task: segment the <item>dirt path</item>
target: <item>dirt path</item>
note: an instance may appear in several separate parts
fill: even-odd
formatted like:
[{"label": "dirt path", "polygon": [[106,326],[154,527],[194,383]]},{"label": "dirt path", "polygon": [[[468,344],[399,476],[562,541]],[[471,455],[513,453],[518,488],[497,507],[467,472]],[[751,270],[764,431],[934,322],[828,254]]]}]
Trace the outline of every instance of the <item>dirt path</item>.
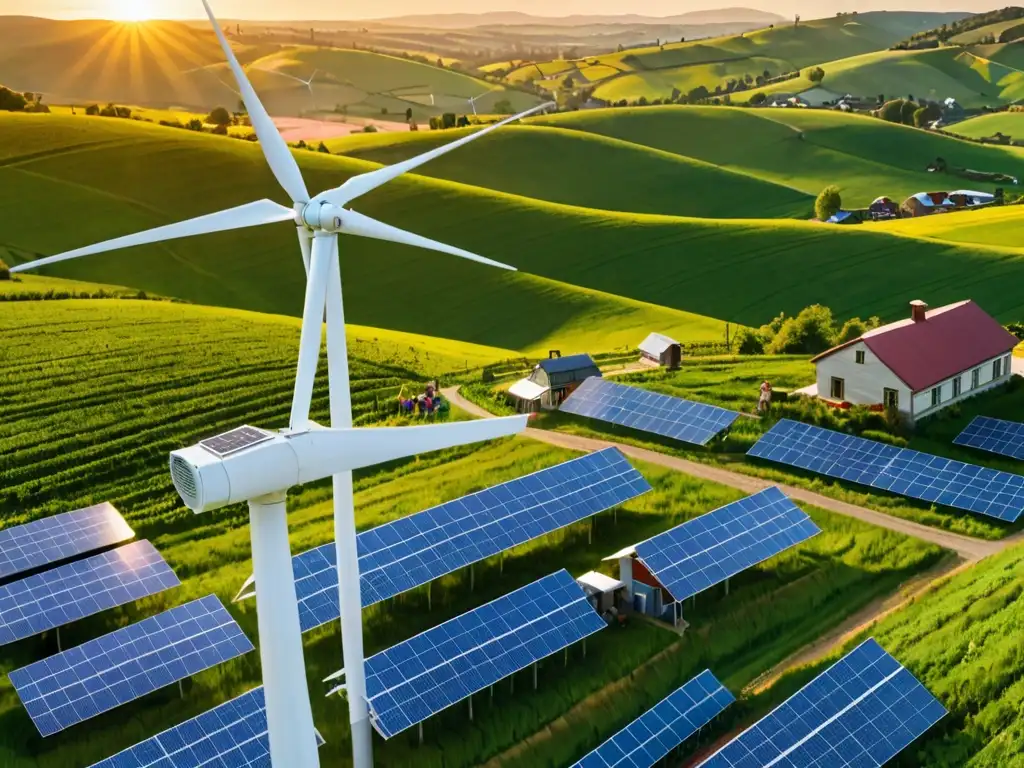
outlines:
[{"label": "dirt path", "polygon": [[[591,452],[614,446],[630,457],[750,493],[755,493],[777,484],[791,499],[799,501],[927,541],[954,552],[963,560],[972,562],[999,552],[1021,539],[1020,535],[999,541],[986,541],[942,530],[834,499],[803,489],[664,454],[654,451],[604,440],[529,428],[524,434],[536,440],[568,449]],[[455,405],[473,415],[483,418],[493,417],[490,413],[462,397],[456,388],[449,388],[442,393]]]}]

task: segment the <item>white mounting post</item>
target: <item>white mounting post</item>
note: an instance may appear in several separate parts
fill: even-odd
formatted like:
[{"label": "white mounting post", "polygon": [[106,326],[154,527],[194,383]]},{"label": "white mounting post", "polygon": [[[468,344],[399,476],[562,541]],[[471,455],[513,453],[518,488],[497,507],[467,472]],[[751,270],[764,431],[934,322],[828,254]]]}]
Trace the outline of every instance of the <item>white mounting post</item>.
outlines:
[{"label": "white mounting post", "polygon": [[306,680],[298,607],[289,546],[285,492],[249,501],[251,544],[256,590],[259,643],[266,700],[271,759],[273,765],[300,768],[319,768],[319,759]]},{"label": "white mounting post", "polygon": [[469,708],[469,718],[470,722],[473,722],[474,716],[473,703],[473,699],[471,694],[468,698]]},{"label": "white mounting post", "polygon": [[[333,476],[335,546],[336,551],[343,658],[345,670],[353,751],[354,768],[373,768],[372,730],[366,697],[361,596],[354,510],[352,472],[346,471]],[[326,295],[327,343],[331,424],[332,428],[351,428],[352,422],[348,364],[340,268],[337,250],[332,255]]]},{"label": "white mounting post", "polygon": [[729,591],[730,583],[728,577],[725,581],[725,596],[729,596]]}]

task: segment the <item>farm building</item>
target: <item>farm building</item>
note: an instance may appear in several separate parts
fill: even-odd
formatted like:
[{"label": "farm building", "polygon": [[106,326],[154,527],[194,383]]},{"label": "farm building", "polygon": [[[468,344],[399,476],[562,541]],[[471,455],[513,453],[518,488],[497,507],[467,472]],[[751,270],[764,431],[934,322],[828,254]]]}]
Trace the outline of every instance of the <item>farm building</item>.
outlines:
[{"label": "farm building", "polygon": [[883,220],[888,220],[898,218],[900,214],[900,206],[894,201],[887,197],[879,197],[871,203],[869,210],[871,218],[876,221]]},{"label": "farm building", "polygon": [[843,94],[837,93],[820,86],[817,86],[797,94],[799,98],[808,105],[812,107],[821,107],[834,104],[843,98]]},{"label": "farm building", "polygon": [[600,369],[587,353],[565,357],[552,357],[539,363],[528,378],[518,381],[510,387],[509,393],[517,402],[517,409],[521,412],[532,412],[544,408],[556,408],[585,380],[593,376],[601,376]]},{"label": "farm building", "polygon": [[579,577],[576,581],[581,586],[595,610],[603,615],[613,609],[618,614],[628,613],[628,608],[623,602],[628,599],[625,585],[620,581],[600,573],[592,571]]},{"label": "farm building", "polygon": [[894,408],[910,421],[933,414],[950,405],[1006,382],[1011,375],[1011,354],[1018,340],[971,300],[929,310],[922,301],[911,302],[911,317],[870,331],[858,338],[827,351],[814,358],[818,397],[838,405],[859,405]]},{"label": "farm building", "polygon": [[647,567],[638,559],[635,546],[624,549],[604,559],[605,562],[619,562],[619,583],[623,585],[624,593],[634,612],[672,623],[679,628],[681,623],[685,629],[686,622],[682,620],[678,604],[669,591]]},{"label": "farm building", "polygon": [[998,201],[997,195],[989,193],[967,190],[957,190],[949,193],[949,199],[959,208],[972,208],[992,205]]},{"label": "farm building", "polygon": [[652,333],[638,346],[641,356],[641,361],[653,363],[671,369],[678,368],[681,362],[682,352],[680,343],[670,337],[657,333]]},{"label": "farm building", "polygon": [[949,199],[949,194],[945,192],[934,192],[932,193],[918,193],[907,199],[900,207],[903,217],[919,217],[948,212],[955,209],[956,205],[953,201]]}]

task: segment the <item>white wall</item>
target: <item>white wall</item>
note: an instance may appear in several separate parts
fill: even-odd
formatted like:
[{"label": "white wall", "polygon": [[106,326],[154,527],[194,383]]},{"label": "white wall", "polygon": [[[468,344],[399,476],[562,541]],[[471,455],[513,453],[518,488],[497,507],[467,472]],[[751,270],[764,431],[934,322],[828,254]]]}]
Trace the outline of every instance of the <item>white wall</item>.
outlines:
[{"label": "white wall", "polygon": [[[915,394],[913,400],[913,415],[915,419],[935,413],[950,405],[1005,383],[1011,377],[1012,359],[1010,354],[1003,357],[1003,368],[1002,375],[997,379],[993,379],[993,365],[994,361],[1001,358],[993,358],[984,362],[975,368],[979,370],[979,383],[977,388],[972,389],[972,374],[973,368],[957,376],[946,380],[937,385],[941,392],[941,403],[936,407],[932,406],[932,392],[931,388]],[[956,378],[961,379],[961,394],[958,398],[953,398],[953,383]]]},{"label": "white wall", "polygon": [[[874,354],[863,342],[858,342],[829,356],[816,364],[818,393],[821,398],[830,399],[832,377],[842,378],[845,382],[845,401],[857,405],[877,405],[883,403],[883,390],[887,388],[898,391],[899,410],[909,415],[911,411],[911,393],[908,387],[887,367]],[[857,352],[864,352],[865,361],[862,365],[856,362]]]}]

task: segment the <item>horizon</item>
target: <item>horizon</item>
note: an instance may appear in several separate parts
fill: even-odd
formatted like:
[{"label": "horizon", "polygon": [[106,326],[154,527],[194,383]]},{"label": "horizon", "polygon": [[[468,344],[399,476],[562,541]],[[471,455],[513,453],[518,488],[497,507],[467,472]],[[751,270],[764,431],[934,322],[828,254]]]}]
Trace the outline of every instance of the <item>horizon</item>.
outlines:
[{"label": "horizon", "polygon": [[[219,18],[236,21],[350,21],[381,20],[406,16],[500,13],[520,13],[547,18],[564,18],[570,16],[616,16],[637,15],[661,18],[688,13],[743,8],[786,16],[799,14],[808,19],[832,16],[839,12],[914,11],[978,13],[995,9],[999,5],[969,0],[905,0],[894,7],[885,0],[828,0],[824,3],[813,3],[808,0],[780,0],[767,10],[762,3],[734,3],[699,0],[684,3],[684,8],[671,0],[648,0],[626,13],[622,13],[621,4],[612,0],[567,0],[559,5],[559,14],[550,14],[550,4],[539,0],[518,0],[516,8],[508,8],[505,3],[473,0],[437,0],[427,3],[410,0],[385,0],[372,6],[373,12],[337,13],[338,4],[328,0],[307,0],[302,17],[280,11],[288,6],[276,0],[216,0],[212,5]],[[39,0],[27,14],[22,0],[0,0],[0,15],[32,16],[65,20],[85,19],[198,21],[205,19],[200,0]]]}]

